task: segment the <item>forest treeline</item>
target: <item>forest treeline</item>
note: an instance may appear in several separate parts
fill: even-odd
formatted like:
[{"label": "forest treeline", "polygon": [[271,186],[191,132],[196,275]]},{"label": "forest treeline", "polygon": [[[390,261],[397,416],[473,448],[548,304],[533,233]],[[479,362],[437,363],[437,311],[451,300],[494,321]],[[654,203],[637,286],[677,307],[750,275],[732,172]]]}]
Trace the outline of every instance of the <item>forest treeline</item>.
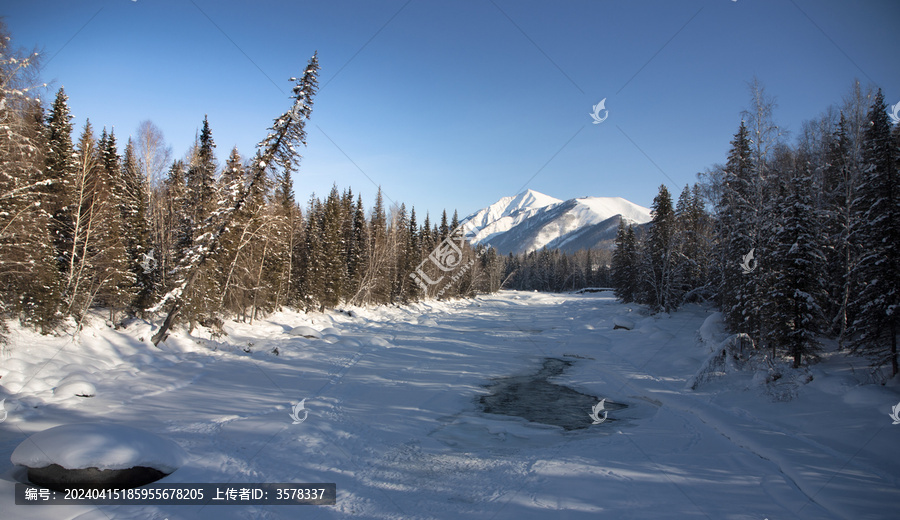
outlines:
[{"label": "forest treeline", "polygon": [[692,189],[685,187],[674,206],[669,191],[662,185],[652,204],[652,221],[638,234],[633,226],[619,226],[610,277],[619,299],[646,304],[655,311],[672,311],[687,302],[705,298],[718,304],[731,331],[747,336],[756,348],[769,352],[770,360],[788,356],[796,367],[819,352],[821,337],[837,338],[841,346],[870,357],[875,366],[889,365],[894,375],[898,373],[897,338],[900,333],[900,125],[893,126],[881,91],[854,85],[842,103],[829,108],[820,118],[806,123],[792,145],[771,117],[775,104],[757,81],[751,82],[752,103],[732,140],[726,164],[708,169]]},{"label": "forest treeline", "polygon": [[[346,303],[367,305],[415,301],[425,293],[409,274],[459,225],[457,213],[448,219],[446,210],[435,223],[428,214],[420,224],[415,210],[401,203],[386,207],[380,189],[370,210],[349,188],[340,191],[336,185],[325,198],[313,196],[302,206],[295,199],[291,175],[296,165],[265,164],[260,154],[246,158],[234,147],[223,165],[217,162],[212,124],[204,117],[194,144],[184,157],[174,160],[160,130],[148,120],[121,147],[114,132],[96,128],[89,120],[76,134],[66,93],[61,87],[47,108],[37,96],[37,55],[14,51],[5,37],[0,40],[0,317],[15,318],[47,332],[69,317],[80,322],[92,308],[109,309],[112,320],[129,314],[149,316],[172,311],[171,302],[178,300],[178,320],[192,328],[199,323],[219,329],[225,316],[248,320],[282,307],[322,310]],[[466,248],[465,256],[475,261],[470,269],[440,289],[444,298],[499,288],[497,267],[503,259]],[[312,61],[294,91],[303,101],[298,119],[308,118],[316,85],[317,61]],[[276,119],[268,139],[274,140],[280,129],[305,143],[305,132],[293,117]]]}]

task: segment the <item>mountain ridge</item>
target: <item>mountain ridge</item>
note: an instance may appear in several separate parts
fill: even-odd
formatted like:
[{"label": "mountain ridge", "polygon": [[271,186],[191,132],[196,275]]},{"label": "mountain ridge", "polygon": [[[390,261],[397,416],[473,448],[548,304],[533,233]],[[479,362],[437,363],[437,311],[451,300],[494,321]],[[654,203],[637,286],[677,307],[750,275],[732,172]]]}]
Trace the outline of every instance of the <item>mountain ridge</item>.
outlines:
[{"label": "mountain ridge", "polygon": [[574,252],[581,249],[612,249],[619,221],[623,219],[629,223],[641,225],[650,221],[650,210],[620,197],[580,197],[564,201],[533,190],[527,190],[517,195],[502,198],[496,202],[469,215],[461,221],[466,230],[466,237],[474,245],[489,245],[502,254],[512,254],[526,253],[544,248],[559,249],[565,252]]}]

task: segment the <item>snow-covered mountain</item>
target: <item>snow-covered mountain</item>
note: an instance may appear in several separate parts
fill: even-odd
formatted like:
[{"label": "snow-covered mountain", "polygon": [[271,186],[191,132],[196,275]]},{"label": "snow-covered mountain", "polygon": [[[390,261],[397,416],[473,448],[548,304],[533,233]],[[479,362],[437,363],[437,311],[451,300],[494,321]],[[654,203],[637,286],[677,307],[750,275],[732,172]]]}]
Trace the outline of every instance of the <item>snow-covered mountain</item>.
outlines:
[{"label": "snow-covered mountain", "polygon": [[611,248],[619,221],[624,218],[629,223],[644,224],[650,221],[650,210],[620,197],[583,197],[563,201],[532,190],[528,190],[518,195],[502,198],[495,203],[466,217],[462,222],[466,224],[467,238],[474,244],[489,244],[502,254],[512,253],[517,254],[541,249],[545,247],[570,252],[590,248]]}]

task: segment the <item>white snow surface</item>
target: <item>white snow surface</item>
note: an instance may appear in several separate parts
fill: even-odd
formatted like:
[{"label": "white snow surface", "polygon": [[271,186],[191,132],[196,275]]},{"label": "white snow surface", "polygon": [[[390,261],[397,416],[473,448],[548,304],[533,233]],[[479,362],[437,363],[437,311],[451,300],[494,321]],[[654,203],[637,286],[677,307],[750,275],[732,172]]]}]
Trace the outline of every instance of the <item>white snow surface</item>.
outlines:
[{"label": "white snow surface", "polygon": [[56,426],[31,435],[14,450],[10,458],[12,463],[31,468],[42,468],[55,463],[67,469],[82,469],[94,467],[100,469],[123,469],[139,466],[154,468],[165,473],[172,473],[186,461],[186,454],[182,448],[172,441],[140,429],[122,425],[98,423],[77,423]]},{"label": "white snow surface", "polygon": [[578,208],[583,215],[582,222],[589,224],[599,223],[615,215],[621,215],[626,219],[634,223],[641,224],[649,222],[651,219],[650,209],[640,206],[620,197],[583,197],[576,199],[583,208]]},{"label": "white snow surface", "polygon": [[[226,321],[227,337],[175,329],[160,350],[148,344],[156,326],[138,319],[115,331],[98,316],[76,336],[42,336],[10,322],[10,343],[0,359],[0,396],[9,415],[0,428],[0,474],[0,518],[82,520],[128,519],[285,520],[299,517],[325,519],[548,519],[873,519],[894,518],[900,498],[900,429],[887,415],[900,398],[897,381],[873,385],[864,360],[838,353],[829,341],[821,362],[803,370],[812,380],[787,374],[779,381],[794,381],[790,400],[775,400],[756,372],[738,372],[710,378],[694,390],[684,388],[711,353],[705,340],[726,337],[712,308],[691,305],[675,313],[649,316],[639,306],[619,304],[608,293],[562,294],[503,292],[467,300],[420,303],[405,307],[351,308],[325,313],[278,312],[253,324]],[[187,451],[187,460],[160,483],[336,482],[336,506],[165,506],[19,506],[14,503],[13,485],[26,479],[23,470],[9,461],[14,449],[33,433],[85,422],[139,428],[175,442]],[[551,381],[628,408],[610,411],[606,422],[590,426],[589,407],[582,410],[587,429],[570,430],[482,412],[478,401],[494,378],[535,372],[547,357],[568,360],[573,365]],[[92,382],[97,391],[95,398],[55,395],[53,389],[68,378]],[[330,342],[285,334],[298,325],[329,332]],[[292,425],[291,407],[304,398],[308,418]],[[633,331],[613,330],[614,319],[626,316],[636,325]],[[77,445],[59,443],[59,458],[77,454]]]}]

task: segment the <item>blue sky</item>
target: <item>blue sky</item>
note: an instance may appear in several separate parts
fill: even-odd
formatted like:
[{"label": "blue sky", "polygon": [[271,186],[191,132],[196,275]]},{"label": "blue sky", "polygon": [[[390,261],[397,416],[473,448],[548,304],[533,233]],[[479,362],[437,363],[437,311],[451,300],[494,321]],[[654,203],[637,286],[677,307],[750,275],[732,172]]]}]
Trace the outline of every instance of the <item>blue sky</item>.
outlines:
[{"label": "blue sky", "polygon": [[[7,3],[0,9],[17,45],[45,51],[42,79],[50,83],[48,97],[64,85],[79,132],[87,116],[96,128],[114,127],[121,144],[147,118],[162,129],[177,158],[185,154],[207,113],[221,163],[235,144],[244,156],[251,155],[274,117],[289,108],[290,77],[298,74],[317,49],[322,71],[303,159],[294,179],[297,199],[304,204],[312,192],[324,197],[333,185],[352,187],[371,208],[377,183],[389,199],[415,207],[420,221],[428,210],[435,219],[443,208],[465,215],[526,187],[563,199],[582,196],[621,196],[647,207],[663,182],[676,193],[712,163],[723,161],[749,99],[747,84],[755,75],[777,99],[776,122],[793,131],[847,94],[855,78],[882,87],[889,105],[900,101],[900,2],[805,0],[588,1],[410,0],[325,2],[197,0],[34,0]],[[592,124],[591,107],[605,97],[609,114],[602,124]]]}]

